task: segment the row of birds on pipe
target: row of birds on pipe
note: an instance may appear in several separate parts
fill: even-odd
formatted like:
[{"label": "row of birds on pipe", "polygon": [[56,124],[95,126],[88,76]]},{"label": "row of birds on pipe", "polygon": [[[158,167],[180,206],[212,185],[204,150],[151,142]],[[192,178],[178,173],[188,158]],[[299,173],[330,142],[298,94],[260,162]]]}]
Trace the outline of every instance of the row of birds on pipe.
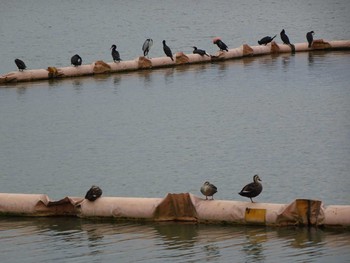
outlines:
[{"label": "row of birds on pipe", "polygon": [[[240,195],[245,197],[250,198],[251,202],[254,203],[252,198],[256,197],[257,196],[262,192],[263,188],[261,182],[260,184],[261,179],[260,178],[257,174],[253,176],[253,182],[249,183],[250,184],[245,185],[239,193]],[[214,194],[218,191],[216,186],[207,181],[201,186],[200,190],[202,194],[206,197],[206,200],[209,200],[208,197],[212,197],[211,200],[215,199],[213,198]],[[102,196],[102,191],[100,187],[93,185],[87,192],[84,198],[90,201],[94,201],[98,199],[98,198]]]},{"label": "row of birds on pipe", "polygon": [[[142,52],[143,50],[144,57],[147,57],[150,50],[153,44],[153,40],[149,38],[150,39],[146,39],[142,47]],[[111,45],[111,54],[114,62],[119,62],[122,60],[115,44]],[[228,46],[219,38],[214,38],[212,43],[217,45],[221,51],[228,51]],[[280,36],[283,43],[291,46],[292,50],[294,50],[294,45],[290,41],[284,29],[280,32]],[[173,54],[169,46],[166,45],[166,41],[163,39],[163,50],[166,56],[168,56],[174,62]],[[71,64],[76,67],[82,65],[82,58],[77,54],[71,57]],[[264,37],[258,41],[258,45],[266,45],[271,42],[277,35],[272,37],[268,36]],[[199,49],[195,46],[193,46],[193,53],[202,56],[210,56],[205,50]],[[19,59],[15,59],[15,63],[20,71],[22,71],[27,68],[24,62]],[[311,31],[306,34],[306,38],[308,42],[308,47],[310,48],[312,44],[314,31]]]}]

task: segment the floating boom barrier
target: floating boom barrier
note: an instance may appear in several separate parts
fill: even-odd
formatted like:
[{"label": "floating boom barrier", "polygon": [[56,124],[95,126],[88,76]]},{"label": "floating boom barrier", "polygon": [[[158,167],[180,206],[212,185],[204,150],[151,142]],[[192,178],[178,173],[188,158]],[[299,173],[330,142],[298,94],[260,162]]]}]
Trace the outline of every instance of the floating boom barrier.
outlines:
[{"label": "floating boom barrier", "polygon": [[113,73],[129,71],[133,71],[147,69],[153,69],[165,67],[174,67],[180,65],[199,63],[204,63],[254,56],[284,53],[305,52],[315,50],[346,50],[350,49],[350,40],[326,41],[319,39],[313,41],[311,48],[308,47],[308,43],[297,43],[292,45],[278,44],[273,41],[269,44],[265,46],[250,46],[245,44],[240,47],[228,50],[228,52],[224,51],[218,51],[215,55],[205,56],[201,56],[197,54],[186,54],[179,52],[175,54],[175,60],[173,61],[168,57],[160,57],[150,59],[142,56],[133,60],[107,63],[101,60],[89,64],[76,67],[71,66],[58,68],[50,66],[46,69],[37,69],[11,72],[7,74],[0,76],[0,84],[24,82],[39,80],[57,79],[62,78],[84,76],[99,74]]},{"label": "floating boom barrier", "polygon": [[169,194],[164,198],[107,197],[102,197],[93,202],[81,197],[66,197],[58,201],[51,201],[46,194],[22,194],[0,193],[0,216],[29,216],[33,217],[54,216],[67,216],[83,218],[111,218],[117,220],[145,221],[156,222],[171,221],[213,224],[231,224],[277,226],[297,226],[334,227],[350,228],[350,205],[330,205],[325,207],[320,200],[297,199],[290,204],[258,203],[224,200],[206,200],[189,193]]}]

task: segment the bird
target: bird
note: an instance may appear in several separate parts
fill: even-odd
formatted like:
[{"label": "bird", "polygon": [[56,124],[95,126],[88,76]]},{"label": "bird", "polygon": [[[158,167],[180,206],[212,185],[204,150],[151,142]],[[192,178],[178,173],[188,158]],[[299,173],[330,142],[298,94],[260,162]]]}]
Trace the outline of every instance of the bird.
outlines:
[{"label": "bird", "polygon": [[259,45],[266,45],[272,41],[277,35],[276,35],[272,37],[268,36],[264,37],[260,40],[258,42]]},{"label": "bird", "polygon": [[195,46],[193,46],[193,50],[194,48],[193,53],[194,54],[198,54],[202,56],[204,56],[205,55],[209,57],[210,55],[207,53],[205,52],[207,51],[199,49]]},{"label": "bird", "polygon": [[147,56],[153,44],[153,40],[151,39],[146,39],[142,47],[143,52],[145,57]]},{"label": "bird", "polygon": [[171,49],[166,45],[166,41],[164,40],[162,41],[163,45],[163,48],[164,52],[166,55],[166,56],[170,57],[172,61],[174,61]]},{"label": "bird", "polygon": [[208,200],[208,196],[211,196],[213,201],[213,198],[214,200],[213,195],[217,192],[217,188],[216,186],[212,184],[207,181],[202,185],[202,187],[200,189],[201,193],[206,196],[206,200]]},{"label": "bird", "polygon": [[307,33],[306,36],[308,43],[308,48],[311,48],[313,40],[313,37],[314,31],[311,31]]},{"label": "bird", "polygon": [[286,34],[284,28],[280,33],[281,40],[282,40],[284,44],[290,45],[291,44],[287,35]]},{"label": "bird", "polygon": [[26,69],[26,65],[25,64],[22,60],[18,59],[15,59],[14,61],[17,66],[19,70],[20,71],[24,71],[22,70]]},{"label": "bird", "polygon": [[117,63],[115,62],[120,62],[121,60],[119,52],[115,49],[118,47],[114,44],[113,44],[110,49],[112,50],[111,54],[114,62]]},{"label": "bird", "polygon": [[85,200],[86,199],[90,201],[94,201],[100,197],[101,197],[102,193],[101,187],[100,189],[98,186],[92,185],[92,186],[87,192],[85,196]]},{"label": "bird", "polygon": [[228,49],[227,45],[218,38],[214,38],[213,40],[213,44],[215,44],[219,47],[221,51],[228,51]]},{"label": "bird", "polygon": [[71,64],[75,66],[76,67],[81,65],[82,63],[82,58],[77,54],[75,54],[75,55],[71,57]]},{"label": "bird", "polygon": [[261,181],[260,177],[257,174],[253,176],[253,182],[248,184],[242,188],[242,190],[238,193],[242,196],[244,196],[250,198],[251,202],[254,203],[252,199],[252,198],[257,196],[261,193],[263,189],[262,184],[258,181]]}]

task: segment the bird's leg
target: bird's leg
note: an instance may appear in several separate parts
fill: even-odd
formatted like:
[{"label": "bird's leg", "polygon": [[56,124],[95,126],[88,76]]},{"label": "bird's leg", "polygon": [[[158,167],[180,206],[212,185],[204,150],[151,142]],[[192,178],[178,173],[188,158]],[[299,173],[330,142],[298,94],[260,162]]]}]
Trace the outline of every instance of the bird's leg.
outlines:
[{"label": "bird's leg", "polygon": [[208,200],[208,197],[206,195],[206,200]]}]

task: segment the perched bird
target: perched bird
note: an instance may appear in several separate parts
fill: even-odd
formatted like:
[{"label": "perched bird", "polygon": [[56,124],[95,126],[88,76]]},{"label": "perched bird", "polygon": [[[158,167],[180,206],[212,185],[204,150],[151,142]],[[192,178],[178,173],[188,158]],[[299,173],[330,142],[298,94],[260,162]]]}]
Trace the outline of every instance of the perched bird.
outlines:
[{"label": "perched bird", "polygon": [[257,196],[261,193],[263,189],[262,184],[258,181],[261,181],[260,177],[258,175],[254,175],[253,180],[253,182],[248,184],[242,188],[242,190],[238,193],[242,196],[244,196],[250,198],[251,202],[254,203],[252,199],[252,198]]},{"label": "perched bird", "polygon": [[117,46],[113,44],[110,49],[112,50],[111,54],[114,62],[117,63],[115,62],[119,62],[121,61],[119,52],[116,50]]},{"label": "perched bird", "polygon": [[18,59],[15,59],[14,61],[17,66],[19,70],[20,71],[24,71],[22,70],[26,69],[26,65],[25,64],[22,60]]},{"label": "perched bird", "polygon": [[281,40],[282,40],[284,44],[288,44],[289,45],[291,44],[287,35],[286,34],[284,28],[280,33]]},{"label": "perched bird", "polygon": [[85,196],[85,200],[86,199],[90,201],[94,201],[100,197],[101,197],[102,193],[102,190],[97,186],[93,185],[87,192]]},{"label": "perched bird", "polygon": [[198,54],[202,56],[204,56],[205,55],[209,57],[210,55],[207,53],[205,52],[207,51],[199,49],[195,46],[193,46],[193,50],[194,48],[193,53],[194,54]]},{"label": "perched bird", "polygon": [[277,35],[273,36],[274,37],[267,36],[258,41],[258,44],[261,45],[266,45],[271,42],[272,42],[272,41]]},{"label": "perched bird", "polygon": [[306,36],[308,43],[308,47],[311,48],[313,40],[313,37],[314,31],[311,31],[307,33]]},{"label": "perched bird", "polygon": [[82,58],[77,54],[71,57],[71,64],[75,66],[76,67],[81,65],[82,63]]},{"label": "perched bird", "polygon": [[213,44],[215,44],[219,47],[221,51],[228,51],[228,49],[227,45],[218,38],[214,38],[213,40]]},{"label": "perched bird", "polygon": [[207,181],[206,181],[200,189],[201,193],[206,196],[206,200],[208,200],[208,196],[211,196],[213,201],[213,198],[214,200],[213,195],[217,192],[217,188],[216,186],[212,184]]},{"label": "perched bird", "polygon": [[143,52],[145,57],[147,56],[153,44],[153,40],[151,39],[146,39],[142,47]]},{"label": "perched bird", "polygon": [[174,61],[171,49],[166,45],[166,41],[164,40],[162,41],[163,45],[163,48],[164,52],[166,55],[166,56],[170,57],[172,61]]}]

